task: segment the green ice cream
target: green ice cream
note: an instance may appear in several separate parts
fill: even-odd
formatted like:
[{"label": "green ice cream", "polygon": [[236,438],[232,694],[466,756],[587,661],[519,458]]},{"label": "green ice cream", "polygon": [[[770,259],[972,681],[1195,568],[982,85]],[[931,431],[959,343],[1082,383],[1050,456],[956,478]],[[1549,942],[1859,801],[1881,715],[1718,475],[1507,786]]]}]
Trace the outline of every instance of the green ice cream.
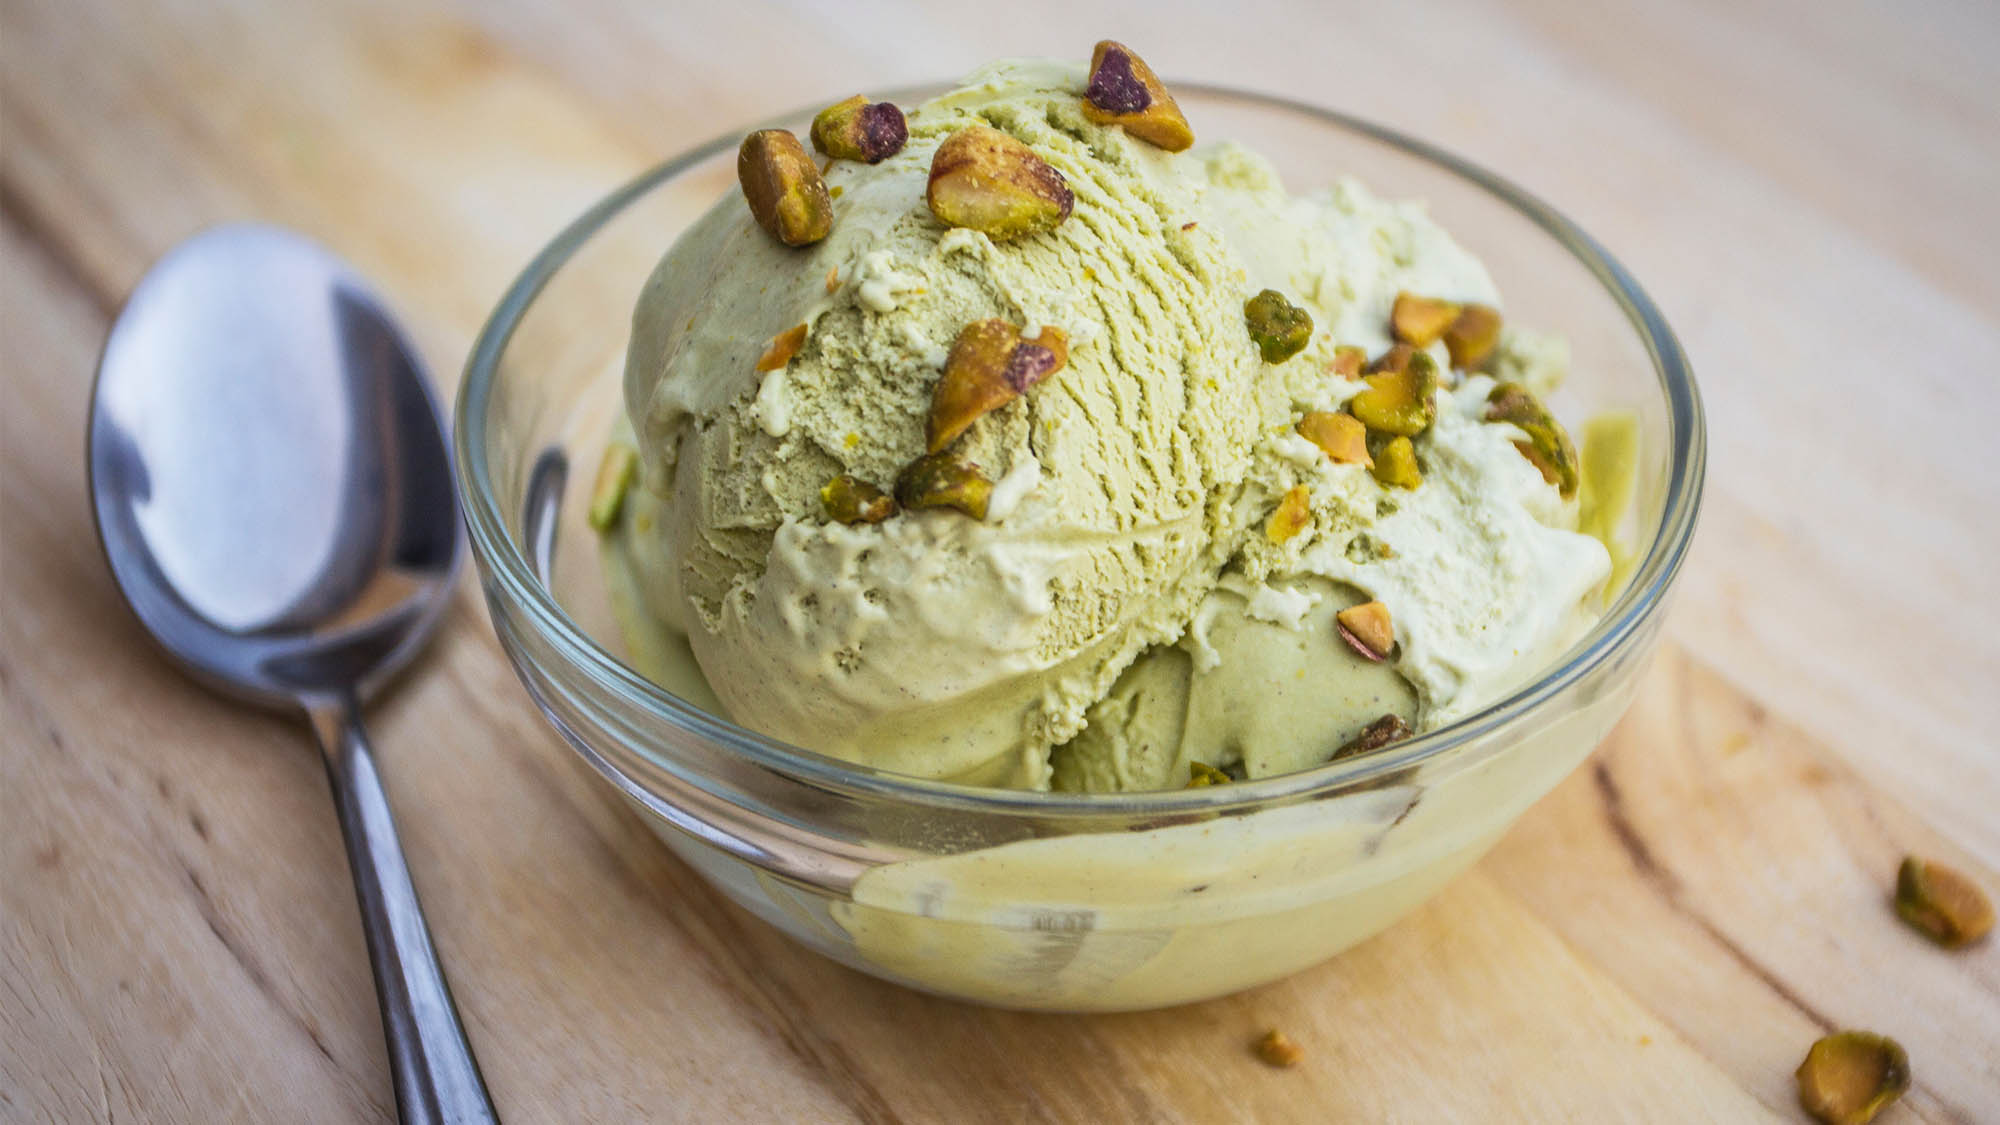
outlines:
[{"label": "green ice cream", "polygon": [[[1493,698],[1570,641],[1607,566],[1601,547],[1573,531],[1575,512],[1512,447],[1518,431],[1479,418],[1489,380],[1478,376],[1440,394],[1440,423],[1417,442],[1428,480],[1414,492],[1384,488],[1360,465],[1335,465],[1291,431],[1302,409],[1335,409],[1361,385],[1327,374],[1337,343],[1385,350],[1389,308],[1399,290],[1498,304],[1486,272],[1414,206],[1381,203],[1350,183],[1314,197],[1290,197],[1264,161],[1232,145],[1171,155],[1082,113],[1082,67],[1013,61],[982,69],[962,89],[910,111],[908,145],[880,165],[832,162],[833,234],[801,250],[770,239],[732,193],[664,256],[638,303],[624,382],[650,494],[629,506],[620,544],[653,617],[685,633],[703,675],[736,722],[810,748],[894,771],[985,784],[1106,790],[1180,786],[1197,759],[1252,777],[1312,766],[1385,711],[1433,724]],[[881,523],[849,526],[826,518],[819,489],[844,473],[886,488],[925,447],[925,419],[947,348],[966,323],[990,317],[1067,334],[1068,364],[1051,379],[976,422],[954,448],[998,482],[986,520],[947,510],[906,511]],[[1012,134],[1061,173],[1076,196],[1072,215],[1052,232],[1003,242],[938,221],[923,202],[931,157],[945,137],[976,121]],[[1244,326],[1244,298],[1271,286],[1311,312],[1317,329],[1303,353],[1266,364]],[[1334,636],[1332,612],[1373,597],[1396,615],[1400,648],[1393,662],[1366,663]],[[1280,545],[1262,532],[1271,508],[1295,484],[1312,492],[1308,530]],[[788,362],[759,364],[777,338],[803,323],[805,340]],[[1532,340],[1504,342],[1503,362],[1547,368]]]}]

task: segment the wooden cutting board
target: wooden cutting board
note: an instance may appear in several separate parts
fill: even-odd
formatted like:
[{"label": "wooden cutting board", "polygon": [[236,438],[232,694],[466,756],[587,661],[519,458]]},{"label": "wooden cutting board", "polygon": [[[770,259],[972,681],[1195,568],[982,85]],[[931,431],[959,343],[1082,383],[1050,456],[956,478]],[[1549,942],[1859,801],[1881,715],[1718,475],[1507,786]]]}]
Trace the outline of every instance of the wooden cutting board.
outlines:
[{"label": "wooden cutting board", "polygon": [[[544,727],[504,664],[470,584],[432,655],[375,713],[374,730],[417,880],[499,1108],[510,1121],[683,1120],[1796,1120],[1791,1069],[1824,1030],[1857,1025],[1896,1035],[1911,1051],[1916,1087],[1883,1121],[2000,1121],[2000,942],[1948,955],[1901,927],[1885,896],[1904,852],[1945,858],[2000,891],[2000,454],[1999,98],[2000,10],[1985,4],[1556,2],[1314,6],[1012,4],[1004,21],[912,3],[857,11],[769,3],[484,3],[10,0],[0,7],[0,349],[0,1014],[0,1121],[366,1121],[393,1115],[369,972],[320,766],[300,726],[230,709],[168,670],[118,603],[91,536],[81,459],[89,377],[110,316],[150,259],[201,225],[257,217],[309,230],[381,280],[447,387],[487,309],[535,249],[583,206],[654,160],[734,124],[817,98],[957,73],[993,54],[1083,52],[1101,34],[1129,39],[1163,72],[1266,89],[1373,117],[1464,152],[1557,203],[1610,245],[1659,298],[1687,342],[1708,399],[1714,448],[1703,534],[1639,701],[1609,742],[1472,871],[1404,922],[1332,963],[1239,997],[1157,1013],[1085,1018],[991,1012],[901,991],[802,952],[710,891],[601,788]],[[1294,1071],[1263,1068],[1247,1044],[1275,1025],[1307,1051]]]}]

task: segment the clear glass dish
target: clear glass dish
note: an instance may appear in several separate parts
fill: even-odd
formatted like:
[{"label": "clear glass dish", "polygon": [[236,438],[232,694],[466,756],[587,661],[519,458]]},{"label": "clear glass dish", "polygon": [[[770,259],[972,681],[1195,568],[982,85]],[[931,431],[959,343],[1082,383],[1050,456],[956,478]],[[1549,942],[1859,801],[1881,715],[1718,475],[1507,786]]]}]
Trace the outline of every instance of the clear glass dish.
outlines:
[{"label": "clear glass dish", "polygon": [[[1225,89],[1179,84],[1174,93],[1202,137],[1238,139],[1273,159],[1294,191],[1355,175],[1385,197],[1416,197],[1491,269],[1515,321],[1568,336],[1573,374],[1551,405],[1571,421],[1618,409],[1637,418],[1637,483],[1624,528],[1634,565],[1598,625],[1539,680],[1460,722],[1383,750],[1296,774],[1193,790],[1096,796],[969,788],[874,771],[777,743],[706,710],[699,681],[662,688],[631,669],[607,604],[595,537],[583,520],[591,474],[622,407],[619,386],[633,300],[661,252],[717,197],[734,191],[739,129],[659,166],[604,200],[562,232],[511,287],[476,342],[457,403],[455,470],[497,636],[537,705],[572,747],[634,805],[672,849],[743,907],[815,950],[866,972],[927,991],[1010,1007],[1076,1011],[1142,1009],[1221,995],[1293,973],[1380,931],[1478,858],[1516,818],[1584,759],[1624,711],[1657,638],[1665,604],[1695,527],[1706,454],[1700,403],[1684,356],[1656,307],[1595,240],[1512,184],[1433,147],[1330,111]],[[892,100],[912,105],[945,87],[894,91]],[[804,133],[809,111],[768,123]]]}]

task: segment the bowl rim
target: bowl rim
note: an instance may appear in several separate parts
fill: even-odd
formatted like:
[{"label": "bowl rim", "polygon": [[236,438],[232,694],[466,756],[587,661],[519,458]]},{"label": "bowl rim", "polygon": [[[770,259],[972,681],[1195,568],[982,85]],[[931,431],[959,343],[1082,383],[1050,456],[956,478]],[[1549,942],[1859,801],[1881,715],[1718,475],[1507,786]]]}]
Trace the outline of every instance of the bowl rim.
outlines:
[{"label": "bowl rim", "polygon": [[[1243,809],[1341,792],[1479,742],[1564,691],[1619,651],[1659,612],[1688,555],[1701,507],[1708,445],[1703,407],[1689,361],[1659,308],[1631,274],[1598,241],[1557,210],[1508,179],[1430,143],[1346,113],[1279,96],[1207,82],[1173,82],[1175,91],[1309,117],[1387,145],[1476,185],[1548,233],[1599,281],[1644,343],[1665,397],[1671,458],[1666,493],[1652,544],[1619,596],[1560,664],[1515,691],[1458,720],[1375,752],[1271,777],[1196,789],[1090,794],[975,786],[894,773],[792,746],[689,703],[623,663],[575,624],[535,575],[531,561],[509,538],[485,451],[486,418],[500,362],[515,328],[544,286],[599,229],[654,188],[735,145],[749,129],[780,126],[810,117],[823,101],[718,135],[650,168],[609,194],[571,222],[523,268],[481,328],[468,358],[456,399],[453,431],[454,471],[473,552],[483,571],[489,598],[506,599],[564,659],[591,681],[644,707],[651,715],[785,777],[828,791],[990,813],[1083,819]],[[953,81],[902,86],[882,96],[907,105],[956,87]],[[675,775],[700,782],[701,771],[639,746],[646,761]],[[652,788],[594,752],[593,765],[616,772],[622,787]]]}]

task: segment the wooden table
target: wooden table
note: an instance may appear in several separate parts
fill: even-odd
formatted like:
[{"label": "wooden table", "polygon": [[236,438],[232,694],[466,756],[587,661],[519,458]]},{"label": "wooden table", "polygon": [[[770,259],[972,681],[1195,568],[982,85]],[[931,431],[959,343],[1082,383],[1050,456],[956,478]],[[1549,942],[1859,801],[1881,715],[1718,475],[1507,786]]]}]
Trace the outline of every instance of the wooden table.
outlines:
[{"label": "wooden table", "polygon": [[[1145,19],[1095,3],[1011,3],[1003,20],[946,17],[933,5],[871,6],[869,17],[764,0],[269,4],[254,0],[6,0],[0,7],[0,176],[5,388],[0,404],[0,1120],[381,1121],[393,1112],[370,979],[321,767],[298,724],[232,710],[167,668],[118,602],[92,537],[81,460],[89,378],[111,315],[149,261],[199,226],[247,216],[293,224],[328,241],[383,283],[447,386],[500,290],[559,224],[648,163],[725,127],[813,99],[960,72],[991,54],[1081,52],[1102,33],[1132,40],[1163,71],[1345,107],[1466,153],[1561,205],[1645,279],[1689,346],[1709,404],[1714,454],[1701,539],[1641,698],[1614,737],[1475,869],[1406,921],[1330,964],[1235,998],[1153,1014],[1078,1019],[987,1011],[907,993],[806,954],[725,902],[654,842],[545,729],[503,662],[471,583],[427,664],[377,710],[374,728],[419,885],[497,1103],[509,1120],[1655,1120],[1796,1118],[1791,1068],[1825,1029],[1855,1024],[1895,1035],[1910,1048],[1917,1086],[1884,1121],[2000,1121],[2000,942],[1948,955],[1903,929],[1884,901],[1899,856],[1932,854],[2000,884],[2000,64],[2000,8],[1974,2],[1472,2],[1440,9],[1378,4],[1246,14],[1237,5],[1172,3]],[[1287,1029],[1309,1056],[1289,1073],[1262,1068],[1245,1047],[1268,1024]]]}]

